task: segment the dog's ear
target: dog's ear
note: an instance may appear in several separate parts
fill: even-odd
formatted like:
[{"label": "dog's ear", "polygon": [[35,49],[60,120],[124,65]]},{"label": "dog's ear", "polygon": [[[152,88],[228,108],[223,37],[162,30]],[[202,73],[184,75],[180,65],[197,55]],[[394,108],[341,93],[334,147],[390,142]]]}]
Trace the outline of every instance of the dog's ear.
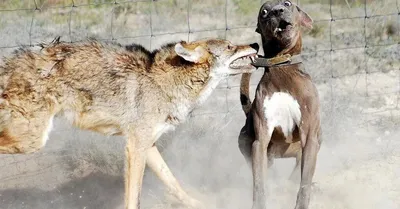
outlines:
[{"label": "dog's ear", "polygon": [[296,4],[296,8],[299,14],[299,20],[301,25],[309,29],[312,29],[313,28],[312,23],[313,25],[313,21],[311,17],[298,6]]},{"label": "dog's ear", "polygon": [[256,32],[260,34],[261,34],[260,25],[258,21],[257,24],[255,31]]},{"label": "dog's ear", "polygon": [[207,53],[207,52],[202,46],[198,45],[193,45],[187,44],[184,42],[181,43],[177,43],[175,46],[175,51],[177,54],[177,55],[181,57],[187,61],[195,63],[199,63],[203,62]]}]

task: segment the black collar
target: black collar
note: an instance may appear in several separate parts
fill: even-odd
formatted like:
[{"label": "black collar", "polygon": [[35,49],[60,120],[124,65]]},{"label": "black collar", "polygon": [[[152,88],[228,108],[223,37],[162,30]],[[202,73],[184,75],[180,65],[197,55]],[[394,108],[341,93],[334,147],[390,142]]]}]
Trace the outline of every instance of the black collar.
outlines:
[{"label": "black collar", "polygon": [[259,57],[255,58],[255,60],[252,64],[253,66],[258,67],[264,67],[269,68],[269,67],[294,65],[297,64],[302,63],[302,58],[300,54],[291,56],[290,54],[284,54],[286,55],[281,55],[271,58],[263,58]]}]

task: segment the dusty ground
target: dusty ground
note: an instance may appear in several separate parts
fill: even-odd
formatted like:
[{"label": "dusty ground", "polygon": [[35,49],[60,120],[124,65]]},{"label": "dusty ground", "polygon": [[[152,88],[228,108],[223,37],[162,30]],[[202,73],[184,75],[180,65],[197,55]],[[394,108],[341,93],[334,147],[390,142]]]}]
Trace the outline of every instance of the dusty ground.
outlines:
[{"label": "dusty ground", "polygon": [[[368,1],[367,16],[393,14],[365,19],[361,18],[330,21],[317,21],[313,30],[304,37],[304,56],[307,69],[315,81],[321,97],[324,142],[320,151],[314,181],[318,184],[313,193],[311,209],[400,209],[400,132],[398,128],[400,121],[399,91],[400,87],[400,46],[395,44],[400,40],[400,21],[395,0]],[[122,208],[123,198],[123,169],[124,139],[117,137],[104,137],[94,133],[76,130],[58,119],[46,147],[38,153],[29,155],[0,155],[0,209],[99,209]],[[204,106],[195,112],[189,122],[179,127],[175,132],[167,134],[157,143],[171,169],[190,194],[204,201],[210,209],[251,208],[251,174],[237,146],[237,136],[244,122],[244,116],[240,108],[238,83],[239,77],[233,77],[220,85]],[[62,35],[65,41],[78,41],[87,36],[95,36],[102,39],[116,38],[119,43],[136,42],[153,49],[170,40],[187,40],[187,1],[171,1],[163,0],[151,5],[147,2],[104,5],[92,8],[78,6],[71,11],[69,7],[60,10],[50,9],[32,12],[26,11],[0,11],[0,47],[5,47],[51,40],[55,35]],[[190,40],[206,37],[226,37],[235,43],[248,43],[260,40],[254,29],[259,4],[254,1],[233,1],[228,1],[228,28],[250,26],[246,28],[225,31],[195,32],[189,35]],[[286,181],[295,160],[277,160],[270,173],[268,181],[268,208],[293,208],[298,185]],[[194,0],[191,5],[189,26],[193,30],[218,29],[225,28],[225,0],[208,0],[204,2]],[[316,20],[330,20],[332,11],[332,18],[364,16],[363,1],[346,1],[350,4],[334,4],[331,11],[327,1],[306,0],[299,3]],[[146,171],[143,189],[142,208],[155,209],[179,208],[172,199],[164,194],[164,187],[151,172]],[[17,5],[8,0],[0,3],[0,8],[32,8],[32,3]],[[175,35],[157,35],[153,37],[127,38],[133,36],[150,34],[151,30],[155,34],[182,31]],[[253,90],[263,71],[259,71],[253,77]],[[13,49],[0,49],[0,55],[9,55]],[[150,12],[152,21],[150,30]]]}]

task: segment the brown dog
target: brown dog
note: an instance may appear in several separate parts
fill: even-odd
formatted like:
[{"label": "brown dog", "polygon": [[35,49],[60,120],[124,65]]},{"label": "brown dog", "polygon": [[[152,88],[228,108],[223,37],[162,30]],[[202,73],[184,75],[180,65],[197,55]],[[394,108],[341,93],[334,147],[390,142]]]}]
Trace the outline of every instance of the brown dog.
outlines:
[{"label": "brown dog", "polygon": [[[258,85],[253,105],[249,98],[249,86],[250,74],[242,74],[241,89],[241,97],[242,107],[247,117],[246,124],[242,129],[239,138],[239,146],[248,163],[252,164],[253,178],[253,209],[265,209],[265,176],[267,167],[271,166],[274,158],[297,157],[297,162],[292,177],[301,162],[301,183],[297,198],[296,209],[304,209],[308,208],[310,197],[312,180],[315,168],[317,155],[321,143],[320,112],[320,107],[318,93],[308,74],[304,72],[303,64],[300,61],[266,67],[265,72]],[[258,21],[256,32],[261,33],[264,52],[266,58],[288,55],[298,58],[301,51],[302,43],[300,25],[312,29],[312,19],[296,5],[287,0],[279,0],[264,3],[259,12]],[[267,156],[268,161],[264,160]]]}]

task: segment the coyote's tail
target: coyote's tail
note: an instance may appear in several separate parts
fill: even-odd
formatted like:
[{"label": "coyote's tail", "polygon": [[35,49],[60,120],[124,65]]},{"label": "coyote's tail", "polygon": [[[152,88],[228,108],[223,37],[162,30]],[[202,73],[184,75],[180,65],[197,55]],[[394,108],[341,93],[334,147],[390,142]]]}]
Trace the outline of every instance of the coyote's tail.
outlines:
[{"label": "coyote's tail", "polygon": [[246,73],[242,74],[240,86],[240,99],[243,111],[244,111],[245,115],[246,115],[250,112],[252,101],[251,103],[250,96],[250,91],[249,93],[250,83],[251,73]]}]

